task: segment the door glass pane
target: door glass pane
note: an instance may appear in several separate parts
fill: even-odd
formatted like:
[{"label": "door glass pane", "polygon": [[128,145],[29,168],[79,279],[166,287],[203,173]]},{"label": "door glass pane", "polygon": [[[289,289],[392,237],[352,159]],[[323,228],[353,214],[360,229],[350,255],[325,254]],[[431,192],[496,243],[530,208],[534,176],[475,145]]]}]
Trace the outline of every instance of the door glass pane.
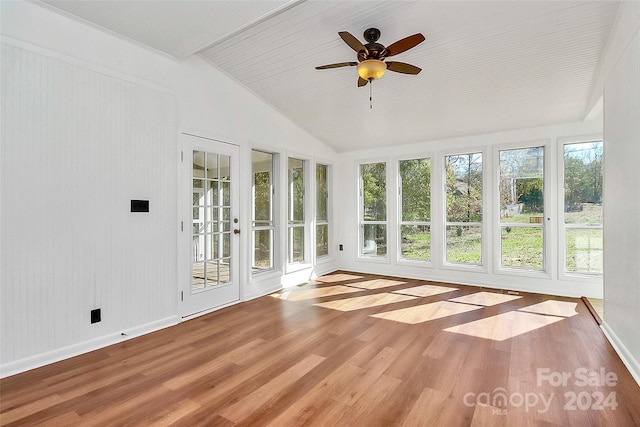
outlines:
[{"label": "door glass pane", "polygon": [[225,155],[220,155],[219,158],[219,163],[220,161],[219,168],[219,179],[224,180],[226,181],[230,179],[230,157]]},{"label": "door glass pane", "polygon": [[[231,216],[229,207],[219,208],[220,204],[230,205],[229,157],[212,153],[193,151],[193,185],[192,210],[193,214],[192,223],[193,242],[192,246],[193,264],[193,272],[192,291],[204,290],[220,283],[229,281],[229,267],[231,247]],[[224,181],[219,180],[221,171],[225,174]]]},{"label": "door glass pane", "polygon": [[194,150],[192,159],[193,169],[193,177],[201,178],[205,178],[205,152],[195,151]]},{"label": "door glass pane", "polygon": [[603,146],[602,141],[585,143],[567,144],[564,147],[564,220],[566,224],[602,224],[603,212],[602,202],[603,198]]},{"label": "door glass pane", "polygon": [[218,179],[218,154],[206,153],[206,177],[209,179]]},{"label": "door glass pane", "polygon": [[401,254],[402,258],[407,259],[420,260],[424,261],[430,259],[430,241],[431,237],[429,225],[401,225]]}]

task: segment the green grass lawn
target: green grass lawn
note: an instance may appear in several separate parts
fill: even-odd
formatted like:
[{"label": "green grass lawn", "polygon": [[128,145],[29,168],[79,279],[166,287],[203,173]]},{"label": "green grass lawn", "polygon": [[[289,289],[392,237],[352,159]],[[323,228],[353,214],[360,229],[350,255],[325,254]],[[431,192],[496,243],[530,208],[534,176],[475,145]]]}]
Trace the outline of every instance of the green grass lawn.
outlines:
[{"label": "green grass lawn", "polygon": [[[543,228],[537,227],[502,226],[501,235],[501,265],[505,267],[536,269],[544,269]],[[566,270],[572,272],[602,273],[602,229],[569,229],[566,236],[567,251]],[[481,260],[481,227],[447,227],[446,250],[446,262],[468,264],[479,264]],[[429,260],[431,256],[430,250],[431,234],[426,227],[402,226],[402,257],[406,259]],[[582,211],[566,213],[564,218],[567,224],[578,223],[600,223],[602,213],[602,206],[585,204]],[[514,217],[504,218],[503,222],[518,224],[532,223],[531,217],[542,217],[542,214],[524,213]]]}]

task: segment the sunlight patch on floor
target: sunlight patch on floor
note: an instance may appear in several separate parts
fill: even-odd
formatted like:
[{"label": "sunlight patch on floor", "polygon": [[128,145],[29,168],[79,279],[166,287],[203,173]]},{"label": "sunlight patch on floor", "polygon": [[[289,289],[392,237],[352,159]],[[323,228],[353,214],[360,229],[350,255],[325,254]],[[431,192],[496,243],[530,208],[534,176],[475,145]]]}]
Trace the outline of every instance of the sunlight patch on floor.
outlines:
[{"label": "sunlight patch on floor", "polygon": [[512,295],[493,292],[485,292],[483,291],[451,299],[448,301],[470,304],[485,306],[487,307],[496,305],[518,299],[523,298],[520,296]]},{"label": "sunlight patch on floor", "polygon": [[442,286],[430,285],[422,285],[418,286],[409,288],[393,291],[391,292],[394,293],[408,295],[419,297],[425,297],[437,295],[455,291],[459,288],[446,287]]},{"label": "sunlight patch on floor", "polygon": [[314,304],[315,306],[343,311],[350,311],[369,308],[379,306],[400,302],[416,299],[416,297],[405,295],[400,295],[389,293],[382,293],[380,294],[368,295],[326,302],[318,303]]},{"label": "sunlight patch on floor", "polygon": [[471,311],[482,309],[483,307],[446,301],[439,301],[435,302],[376,314],[371,316],[377,318],[411,324],[415,324],[425,322],[450,316]]},{"label": "sunlight patch on floor", "polygon": [[363,276],[354,275],[345,273],[339,273],[335,274],[330,274],[319,277],[310,281],[310,283],[317,283],[315,282],[324,283],[331,283],[350,280],[362,279]]},{"label": "sunlight patch on floor", "polygon": [[374,279],[372,280],[349,283],[348,286],[364,289],[368,289],[370,290],[406,284],[406,282],[386,279]]},{"label": "sunlight patch on floor", "polygon": [[560,317],[542,315],[517,311],[510,311],[482,319],[444,329],[444,331],[467,335],[470,336],[498,341],[503,341],[525,333],[530,332],[565,319]]},{"label": "sunlight patch on floor", "polygon": [[[286,290],[276,293],[278,294],[277,298],[290,301],[300,301],[325,297],[345,294],[363,291],[361,289],[340,285],[339,285],[299,290]],[[272,294],[273,297],[276,294]]]},{"label": "sunlight patch on floor", "polygon": [[518,311],[538,314],[565,317],[571,317],[577,315],[577,303],[554,300],[549,300],[518,309]]}]

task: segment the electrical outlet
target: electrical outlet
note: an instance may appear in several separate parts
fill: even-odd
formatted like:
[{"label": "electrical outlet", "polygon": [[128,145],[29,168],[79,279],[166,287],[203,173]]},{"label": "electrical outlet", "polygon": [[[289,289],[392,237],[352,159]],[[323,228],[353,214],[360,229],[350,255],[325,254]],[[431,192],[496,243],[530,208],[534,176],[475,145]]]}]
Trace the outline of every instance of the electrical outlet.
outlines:
[{"label": "electrical outlet", "polygon": [[101,309],[99,308],[97,309],[95,309],[91,310],[91,324],[97,323],[101,321]]},{"label": "electrical outlet", "polygon": [[339,244],[339,250],[342,251],[343,251],[343,244]]}]

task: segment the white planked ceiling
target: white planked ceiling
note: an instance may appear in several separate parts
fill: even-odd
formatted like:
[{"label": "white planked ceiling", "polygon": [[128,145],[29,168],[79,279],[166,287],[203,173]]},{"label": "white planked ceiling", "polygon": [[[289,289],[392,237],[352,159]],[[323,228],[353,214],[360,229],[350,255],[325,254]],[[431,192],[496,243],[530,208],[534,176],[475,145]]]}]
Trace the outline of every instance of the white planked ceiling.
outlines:
[{"label": "white planked ceiling", "polygon": [[[51,5],[178,58],[197,52],[316,137],[340,152],[581,120],[590,107],[588,103],[602,56],[620,5],[617,1],[566,2],[562,1],[329,1],[309,0],[288,2],[240,1],[117,1],[46,1]],[[338,36],[338,31],[348,31],[361,40],[363,31],[370,27],[380,28],[382,35],[379,42],[386,45],[420,31],[427,41],[392,59],[420,66],[423,70],[417,77],[389,72],[373,83],[373,110],[369,105],[369,87],[357,88],[355,66],[319,71],[314,66],[355,60],[356,55]]]}]

